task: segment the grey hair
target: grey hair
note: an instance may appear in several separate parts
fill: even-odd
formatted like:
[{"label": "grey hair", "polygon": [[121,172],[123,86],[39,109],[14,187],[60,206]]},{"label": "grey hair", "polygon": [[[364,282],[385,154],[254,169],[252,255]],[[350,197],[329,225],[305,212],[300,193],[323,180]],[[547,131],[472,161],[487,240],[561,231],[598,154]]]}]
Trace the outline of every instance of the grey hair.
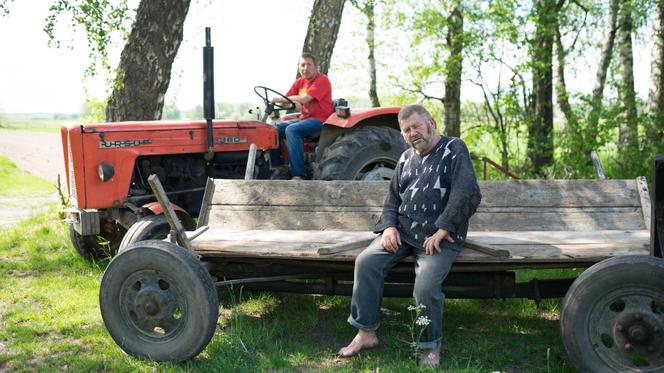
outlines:
[{"label": "grey hair", "polygon": [[398,122],[400,123],[404,120],[408,118],[415,113],[419,114],[420,118],[424,121],[428,123],[432,122],[433,118],[429,112],[424,106],[417,104],[412,104],[403,107],[400,111],[398,115]]}]

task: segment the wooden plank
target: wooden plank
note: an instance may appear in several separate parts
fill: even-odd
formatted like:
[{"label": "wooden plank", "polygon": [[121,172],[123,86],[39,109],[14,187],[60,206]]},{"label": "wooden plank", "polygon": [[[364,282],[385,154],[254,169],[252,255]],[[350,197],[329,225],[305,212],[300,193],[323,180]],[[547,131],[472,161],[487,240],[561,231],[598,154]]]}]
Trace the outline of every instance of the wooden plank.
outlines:
[{"label": "wooden plank", "polygon": [[171,228],[171,232],[175,233],[177,237],[177,242],[183,247],[190,250],[194,250],[185,232],[185,230],[175,212],[157,175],[151,174],[148,178],[148,182],[160,205]]},{"label": "wooden plank", "polygon": [[[580,231],[576,232],[566,231],[494,231],[480,232],[472,231],[468,232],[468,238],[481,244],[494,245],[547,244],[587,244],[643,242],[648,242],[650,233],[646,230],[630,231],[603,231]],[[300,243],[313,242],[322,242],[332,244],[362,240],[371,240],[378,236],[370,231],[344,231],[334,230],[320,231],[266,230],[211,229],[200,236],[197,240],[216,241],[244,241],[267,242],[296,242]]]},{"label": "wooden plank", "polygon": [[[380,209],[368,211],[351,211],[341,208],[324,211],[300,210],[282,206],[268,206],[245,209],[239,207],[231,208],[220,206],[212,206],[210,212],[210,226],[214,228],[247,229],[331,230],[371,231],[381,213]],[[588,210],[563,209],[551,212],[534,209],[529,211],[498,213],[480,211],[471,218],[470,231],[562,231],[623,230],[643,230],[645,226],[642,213],[637,209],[630,208],[624,209],[618,209],[596,211]]]},{"label": "wooden plank", "polygon": [[[568,261],[581,262],[593,262],[609,257],[627,255],[649,255],[648,241],[643,243],[597,244],[518,245],[510,245],[498,246],[499,248],[510,252],[511,257],[502,257],[490,256],[468,249],[464,249],[457,258],[457,262],[464,263],[506,263],[514,262],[531,263],[562,262]],[[224,257],[259,258],[316,260],[335,261],[354,261],[355,257],[365,248],[359,248],[330,255],[318,255],[318,249],[328,245],[324,243],[248,242],[227,241],[221,242],[198,240],[194,242],[195,251],[204,258]]]},{"label": "wooden plank", "polygon": [[211,204],[234,205],[269,206],[318,205],[325,206],[329,205],[352,206],[369,206],[382,207],[389,184],[385,182],[345,181],[318,181],[256,180],[251,181],[218,179],[214,181],[217,192]]},{"label": "wooden plank", "polygon": [[477,242],[467,239],[464,243],[464,248],[476,251],[486,255],[505,258],[511,255],[508,250],[501,249],[491,245]]},{"label": "wooden plank", "polygon": [[201,208],[199,212],[199,219],[196,228],[200,228],[207,225],[209,218],[209,208],[212,198],[214,194],[215,188],[214,180],[208,177],[206,182],[206,186],[204,192]]},{"label": "wooden plank", "polygon": [[639,193],[639,197],[645,225],[646,229],[650,230],[651,216],[651,207],[650,196],[648,190],[647,182],[645,177],[641,176],[636,179],[637,185],[637,189]]},{"label": "wooden plank", "polygon": [[[388,182],[344,181],[308,181],[254,180],[250,181],[217,179],[215,184],[220,193],[215,194],[211,204],[233,205],[274,206],[312,205],[321,206],[360,206],[382,207],[388,188]],[[621,207],[640,207],[639,196],[635,180],[507,180],[503,181],[480,181],[480,188],[483,194],[482,207],[507,207],[511,206],[532,207],[590,207],[594,206]]]},{"label": "wooden plank", "polygon": [[527,243],[532,244],[590,244],[613,243],[647,242],[650,234],[648,230],[628,231],[621,231],[580,231],[576,232],[570,231],[496,231],[483,232],[471,231],[468,234],[468,238],[480,243],[492,245],[515,245]]},{"label": "wooden plank", "polygon": [[320,247],[317,250],[317,254],[322,255],[326,255],[337,254],[342,252],[351,250],[356,249],[364,249],[376,239],[372,238],[370,239],[365,239],[339,243],[333,245]]},{"label": "wooden plank", "polygon": [[337,230],[360,231],[371,231],[382,210],[377,209],[373,212],[326,212],[294,211],[286,207],[279,207],[263,208],[259,211],[251,210],[227,210],[220,206],[212,206],[210,212],[210,224],[212,228],[251,229],[264,229],[273,230],[277,229],[294,230]]},{"label": "wooden plank", "polygon": [[213,229],[200,236],[197,241],[203,240],[208,241],[242,241],[265,242],[276,242],[297,243],[318,242],[322,243],[333,244],[363,240],[373,240],[377,235],[369,231],[355,231],[357,232],[332,230],[328,231],[308,230],[303,230],[299,231],[293,230],[254,230]]},{"label": "wooden plank", "polygon": [[638,211],[625,211],[617,210],[612,213],[607,212],[577,211],[572,209],[566,212],[548,212],[544,211],[529,213],[488,213],[478,212],[470,218],[470,231],[495,231],[499,230],[512,231],[581,231],[604,230],[641,230],[645,228],[642,214]]}]

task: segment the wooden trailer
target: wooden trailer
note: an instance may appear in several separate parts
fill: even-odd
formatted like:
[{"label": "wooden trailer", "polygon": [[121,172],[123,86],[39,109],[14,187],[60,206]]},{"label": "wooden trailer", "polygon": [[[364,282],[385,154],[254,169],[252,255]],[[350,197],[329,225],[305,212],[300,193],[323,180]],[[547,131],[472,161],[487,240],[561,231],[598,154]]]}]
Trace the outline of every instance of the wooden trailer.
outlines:
[{"label": "wooden trailer", "polygon": [[[471,220],[468,241],[442,286],[448,298],[528,298],[538,301],[544,298],[565,297],[561,318],[561,331],[565,347],[573,363],[582,371],[664,371],[664,261],[662,257],[664,182],[664,157],[656,159],[653,173],[655,202],[652,207],[645,177],[629,180],[541,180],[480,182],[483,202]],[[246,289],[319,294],[351,295],[354,258],[377,236],[370,231],[379,216],[389,183],[385,182],[333,181],[273,181],[209,180],[198,229],[194,232],[184,232],[156,178],[150,179],[171,224],[171,241],[141,241],[121,250],[106,269],[100,288],[100,304],[104,323],[117,344],[130,355],[157,360],[189,360],[205,348],[215,331],[219,308],[216,287],[241,284]],[[385,296],[412,296],[413,266],[408,260],[394,268],[386,280]],[[515,269],[588,268],[577,278],[515,282]]]}]

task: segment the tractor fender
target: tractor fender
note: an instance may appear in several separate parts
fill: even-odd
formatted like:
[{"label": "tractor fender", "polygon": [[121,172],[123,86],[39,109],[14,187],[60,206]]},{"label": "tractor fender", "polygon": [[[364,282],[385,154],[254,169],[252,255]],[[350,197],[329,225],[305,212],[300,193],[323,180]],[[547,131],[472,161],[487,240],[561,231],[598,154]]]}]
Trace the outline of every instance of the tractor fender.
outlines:
[{"label": "tractor fender", "polygon": [[374,108],[351,110],[351,115],[347,118],[340,118],[334,113],[325,121],[319,139],[319,143],[316,152],[316,162],[319,162],[326,148],[329,146],[340,136],[359,127],[370,126],[388,127],[400,130],[397,117],[401,107],[381,107],[379,108]]},{"label": "tractor fender", "polygon": [[[181,207],[176,204],[170,203],[175,212],[177,216],[186,230],[194,230],[196,225],[194,220],[188,212]],[[153,215],[159,215],[164,213],[163,209],[159,203],[156,201],[140,206],[152,212]]]}]

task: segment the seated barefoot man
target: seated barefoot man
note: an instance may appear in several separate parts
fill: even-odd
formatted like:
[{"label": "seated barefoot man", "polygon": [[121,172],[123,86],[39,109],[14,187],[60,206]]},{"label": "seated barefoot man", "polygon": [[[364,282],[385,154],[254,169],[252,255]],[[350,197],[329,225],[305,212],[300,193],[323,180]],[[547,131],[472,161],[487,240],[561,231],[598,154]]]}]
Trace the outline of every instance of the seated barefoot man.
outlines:
[{"label": "seated barefoot man", "polygon": [[402,154],[392,179],[381,217],[375,227],[375,233],[383,233],[358,256],[355,262],[354,282],[349,323],[359,329],[354,339],[338,353],[343,357],[353,356],[363,349],[376,346],[378,342],[376,331],[379,326],[379,312],[382,296],[384,278],[392,267],[407,256],[413,256],[415,260],[415,271],[414,296],[416,304],[424,306],[420,315],[427,316],[430,322],[421,335],[419,344],[422,354],[420,364],[439,367],[442,336],[442,317],[444,296],[441,285],[463,245],[467,232],[469,219],[480,203],[481,195],[466,145],[460,138],[442,137],[435,133],[435,122],[430,113],[421,105],[410,105],[403,108],[397,117],[403,137],[411,147]]},{"label": "seated barefoot man", "polygon": [[[333,112],[331,84],[327,76],[319,72],[319,67],[314,56],[308,53],[303,53],[299,60],[298,70],[301,76],[293,84],[285,95],[296,104],[296,109],[300,111],[299,119],[276,123],[281,139],[285,138],[287,142],[291,176],[295,179],[304,179],[306,174],[303,145],[303,137],[315,137],[320,134],[323,123]],[[280,97],[274,97],[271,102],[285,105],[288,101]]]}]

